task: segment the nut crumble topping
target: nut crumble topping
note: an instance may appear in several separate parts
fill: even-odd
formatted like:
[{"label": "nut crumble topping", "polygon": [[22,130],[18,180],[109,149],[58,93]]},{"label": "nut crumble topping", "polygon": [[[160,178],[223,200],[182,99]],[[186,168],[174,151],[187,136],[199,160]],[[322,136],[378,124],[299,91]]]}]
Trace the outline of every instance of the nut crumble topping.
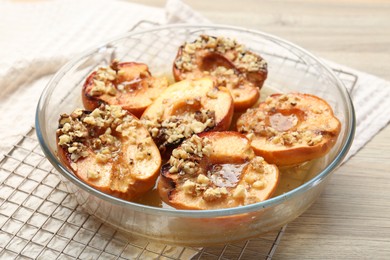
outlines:
[{"label": "nut crumble topping", "polygon": [[[180,55],[176,58],[175,63],[176,68],[180,70],[182,79],[193,78],[198,78],[204,76],[211,76],[219,86],[224,86],[231,90],[241,88],[244,86],[256,87],[257,83],[250,81],[248,73],[257,73],[261,72],[262,74],[267,72],[267,63],[262,57],[248,50],[242,45],[238,43],[233,39],[222,37],[214,37],[205,35],[201,35],[191,43],[186,43],[182,46]],[[232,94],[234,98],[240,98],[240,94],[236,92]]]},{"label": "nut crumble topping", "polygon": [[247,183],[253,188],[258,190],[266,188],[267,182],[264,178],[264,174],[268,174],[268,170],[266,166],[267,164],[263,157],[257,156],[251,160],[248,164],[247,172],[244,178]]},{"label": "nut crumble topping", "polygon": [[117,90],[115,86],[118,70],[118,61],[114,60],[109,67],[101,67],[97,69],[95,74],[93,78],[94,85],[89,93],[93,96],[99,96],[105,94],[107,94],[113,96],[116,94]]},{"label": "nut crumble topping", "polygon": [[[236,42],[236,40],[224,37],[214,37],[206,35],[202,35],[197,38],[191,43],[185,43],[182,48],[182,56],[176,60],[175,65],[178,69],[182,69],[188,71],[194,70],[196,61],[195,54],[197,51],[206,50],[211,52],[215,52],[226,55],[234,64],[239,70],[245,70],[250,72],[254,71],[265,70],[267,69],[267,65],[266,61],[259,56],[246,49],[244,46]],[[232,71],[228,73],[234,73]]]},{"label": "nut crumble topping", "polygon": [[[201,159],[205,156],[209,156],[212,151],[212,147],[210,142],[208,138],[202,138],[196,135],[193,135],[188,139],[183,142],[181,146],[173,150],[172,154],[169,160],[169,163],[171,167],[169,170],[170,173],[183,175],[187,174],[192,175],[197,173],[201,170],[199,167],[199,163]],[[206,183],[203,179],[201,183]]]},{"label": "nut crumble topping", "polygon": [[[298,144],[313,146],[323,141],[323,136],[319,130],[311,130],[301,127],[295,130],[295,126],[299,124],[299,116],[297,116],[293,113],[290,115],[284,115],[277,112],[278,111],[288,111],[300,106],[301,98],[293,94],[284,94],[276,97],[268,97],[265,101],[265,106],[261,108],[248,109],[244,117],[245,124],[240,125],[238,129],[239,132],[249,135],[258,135],[266,138],[273,144],[283,146],[290,146]],[[275,129],[272,124],[272,120],[284,120],[284,126],[277,126],[281,129]],[[310,107],[310,113],[321,114],[323,111],[315,107]]]},{"label": "nut crumble topping", "polygon": [[[120,107],[116,106],[103,105],[91,112],[77,109],[69,115],[65,114],[61,115],[59,122],[59,127],[57,131],[58,139],[58,145],[64,148],[66,148],[72,162],[71,167],[75,170],[77,170],[76,162],[81,158],[85,158],[91,153],[95,153],[97,163],[104,164],[112,160],[117,160],[122,146],[121,138],[125,138],[133,144],[138,144],[136,158],[140,160],[147,158],[150,154],[145,143],[151,140],[146,138],[142,141],[137,140],[136,130],[141,123]],[[92,173],[87,173],[92,179],[97,178],[98,174]]]},{"label": "nut crumble topping", "polygon": [[[148,71],[140,71],[138,76],[135,76],[135,78],[126,80],[126,72],[124,68],[121,68],[120,64],[118,60],[113,60],[109,67],[99,67],[95,72],[92,79],[93,85],[89,92],[90,96],[99,96],[104,95],[115,96],[118,92],[123,93],[130,93],[135,91],[140,88],[155,88],[159,86],[160,82],[153,79]],[[149,78],[151,80],[144,80]]]},{"label": "nut crumble topping", "polygon": [[[204,163],[203,159],[211,154],[212,148],[209,138],[202,138],[195,134],[192,138],[185,140],[182,145],[174,150],[169,160],[169,173],[174,174],[179,174],[182,179],[182,184],[180,188],[185,194],[194,197],[200,197],[206,202],[213,202],[226,199],[231,195],[233,200],[240,201],[246,204],[252,193],[249,189],[262,190],[267,186],[267,182],[264,177],[270,170],[262,157],[257,156],[246,163],[236,165],[232,164],[206,166],[210,169],[203,169]],[[239,180],[243,170],[245,173],[244,180],[246,184],[240,184]],[[236,173],[230,172],[236,168]],[[258,201],[254,197],[253,200]],[[220,180],[222,178],[225,180]]]},{"label": "nut crumble topping", "polygon": [[186,113],[176,116],[172,116],[162,121],[158,120],[153,121],[146,118],[142,119],[142,122],[147,128],[152,137],[158,145],[160,150],[166,149],[165,147],[173,144],[177,144],[183,140],[201,132],[211,129],[215,126],[215,115],[214,111],[206,110],[201,110],[194,113]]}]

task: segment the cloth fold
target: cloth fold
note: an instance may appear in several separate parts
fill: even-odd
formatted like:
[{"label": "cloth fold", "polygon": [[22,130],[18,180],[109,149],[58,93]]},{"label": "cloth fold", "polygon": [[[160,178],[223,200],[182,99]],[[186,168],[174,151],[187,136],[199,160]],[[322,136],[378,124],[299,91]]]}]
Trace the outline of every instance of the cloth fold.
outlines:
[{"label": "cloth fold", "polygon": [[355,138],[351,147],[344,161],[348,160],[352,156],[359,150],[383,128],[390,122],[390,82],[369,74],[329,61],[325,61],[327,65],[334,69],[344,71],[357,76],[357,81],[353,89],[348,90],[354,105],[356,117],[356,127]]},{"label": "cloth fold", "polygon": [[1,122],[0,127],[0,160],[16,142],[20,135],[25,133],[34,124],[35,110],[40,94],[52,76],[68,61],[80,53],[128,31],[132,28],[141,20],[147,20],[159,23],[166,23],[164,8],[157,8],[121,1],[93,0],[51,0],[53,1],[27,2],[0,2],[0,9],[2,13],[0,17],[0,105]]},{"label": "cloth fold", "polygon": [[[0,19],[0,76],[0,113],[1,117],[0,132],[0,160],[16,141],[18,136],[26,132],[34,123],[35,108],[42,91],[53,74],[67,61],[82,51],[95,46],[129,30],[142,20],[146,20],[161,24],[182,22],[195,23],[207,23],[211,22],[179,0],[168,0],[164,9],[151,7],[122,1],[92,0],[51,0],[53,1],[28,3],[0,2],[0,8],[2,12]],[[390,122],[390,103],[385,101],[390,100],[390,83],[377,77],[332,62],[326,61],[333,68],[341,69],[358,76],[358,80],[351,96],[355,106],[357,118],[357,129],[354,143],[346,159],[353,155],[362,147],[381,129]]]}]

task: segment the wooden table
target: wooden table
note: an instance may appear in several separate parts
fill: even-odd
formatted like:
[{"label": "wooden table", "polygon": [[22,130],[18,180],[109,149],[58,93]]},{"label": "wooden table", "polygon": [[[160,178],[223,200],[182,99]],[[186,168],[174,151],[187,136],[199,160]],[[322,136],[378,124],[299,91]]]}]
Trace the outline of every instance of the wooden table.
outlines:
[{"label": "wooden table", "polygon": [[[289,225],[274,256],[275,259],[390,259],[390,127],[388,126],[379,133],[361,150],[335,173],[325,191],[312,207]],[[252,0],[230,1],[221,0],[207,1],[185,0],[186,3],[214,22],[242,26],[267,32],[279,36],[295,43],[322,57],[378,76],[390,81],[390,1],[371,0],[324,0],[312,1],[306,0],[292,1],[262,1]],[[165,0],[140,0],[135,2],[157,6],[164,6]]]}]

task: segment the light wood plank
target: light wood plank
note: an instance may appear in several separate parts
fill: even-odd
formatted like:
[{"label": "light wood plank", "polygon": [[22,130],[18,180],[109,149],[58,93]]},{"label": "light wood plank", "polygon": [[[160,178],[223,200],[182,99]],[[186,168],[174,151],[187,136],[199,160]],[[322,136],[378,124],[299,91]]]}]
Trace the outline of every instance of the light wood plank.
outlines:
[{"label": "light wood plank", "polygon": [[[390,128],[388,125],[360,151],[346,163],[336,171],[325,191],[312,207],[289,225],[275,255],[275,259],[390,259]],[[293,42],[322,57],[390,80],[390,1],[380,0],[339,0],[323,0],[311,1],[307,0],[267,1],[248,0],[234,1],[215,0],[207,1],[185,0],[185,2],[214,22],[239,26],[265,31]],[[164,6],[165,0],[139,0],[138,2],[155,6]]]}]

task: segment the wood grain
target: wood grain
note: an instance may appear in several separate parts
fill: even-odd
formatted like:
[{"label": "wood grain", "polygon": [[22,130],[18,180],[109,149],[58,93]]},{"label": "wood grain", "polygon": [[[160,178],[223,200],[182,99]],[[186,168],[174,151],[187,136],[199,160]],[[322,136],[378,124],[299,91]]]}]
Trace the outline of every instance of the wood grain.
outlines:
[{"label": "wood grain", "polygon": [[[325,191],[312,207],[296,220],[290,223],[274,257],[276,259],[390,259],[390,127],[387,126],[353,157],[336,171]],[[344,0],[338,1],[334,0],[258,1],[254,0],[226,1],[221,0],[207,1],[186,0],[185,2],[214,22],[246,27],[264,31],[286,39],[295,43],[322,57],[390,80],[390,1],[378,0]],[[134,1],[155,6],[163,6],[166,1],[160,0]]]}]

